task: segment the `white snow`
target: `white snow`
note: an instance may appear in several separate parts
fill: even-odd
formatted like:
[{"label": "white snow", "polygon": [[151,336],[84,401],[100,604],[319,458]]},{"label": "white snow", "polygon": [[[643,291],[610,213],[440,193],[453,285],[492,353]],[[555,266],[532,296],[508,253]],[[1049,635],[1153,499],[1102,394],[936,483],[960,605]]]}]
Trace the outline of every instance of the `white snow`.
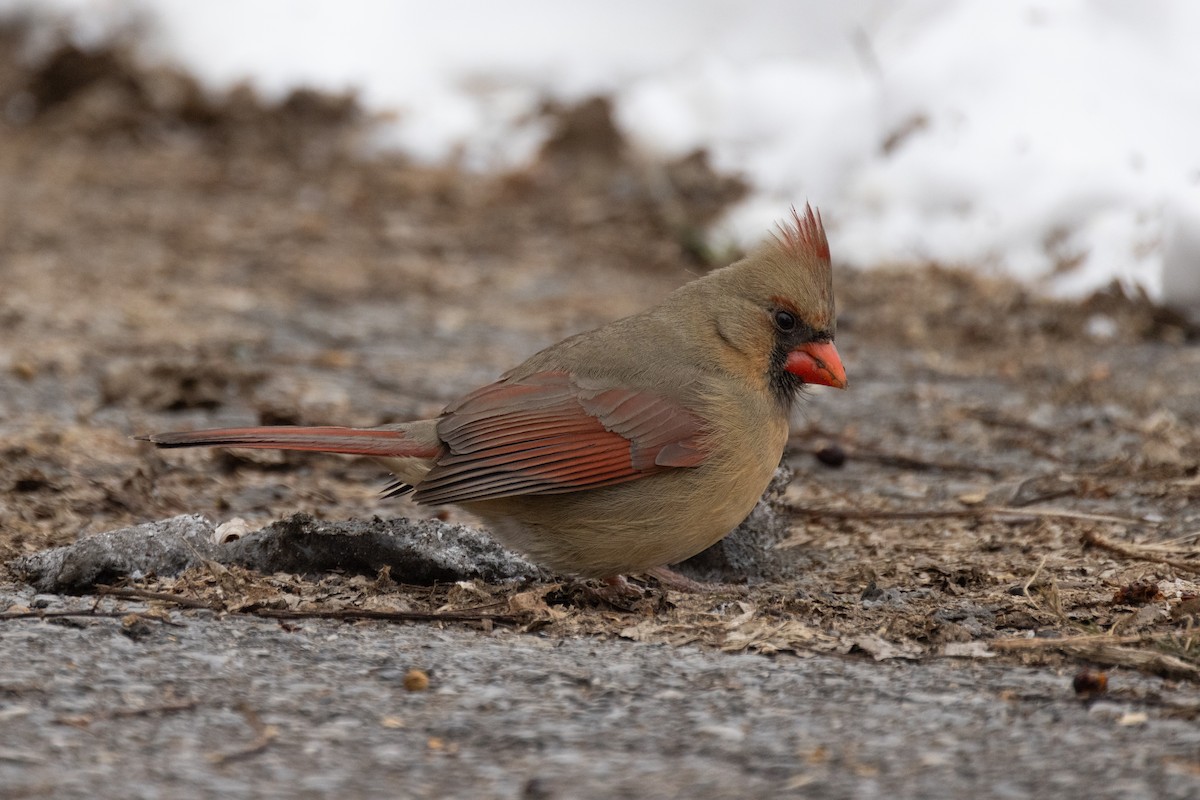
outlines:
[{"label": "white snow", "polygon": [[[53,0],[52,5],[77,14],[85,37],[130,14],[145,13],[154,23],[153,53],[181,62],[215,87],[248,78],[266,93],[280,93],[301,82],[334,89],[355,88],[372,108],[398,112],[386,143],[429,161],[456,158],[474,169],[514,165],[529,157],[543,133],[530,114],[545,95],[571,100],[602,91],[614,95],[620,122],[642,148],[667,156],[706,146],[718,168],[744,173],[758,191],[726,220],[727,235],[754,240],[794,202],[821,206],[838,259],[864,266],[927,260],[1010,273],[1052,292],[1078,295],[1119,279],[1175,304],[1200,308],[1200,4],[1191,0],[848,0],[659,0],[389,2],[385,0]],[[0,0],[0,9],[29,4]]]}]

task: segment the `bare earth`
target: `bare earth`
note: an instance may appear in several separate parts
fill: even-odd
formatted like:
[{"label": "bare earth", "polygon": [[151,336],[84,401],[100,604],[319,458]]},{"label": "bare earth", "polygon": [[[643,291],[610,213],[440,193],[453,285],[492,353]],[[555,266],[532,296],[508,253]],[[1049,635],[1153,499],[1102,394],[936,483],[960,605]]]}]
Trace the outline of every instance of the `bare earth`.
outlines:
[{"label": "bare earth", "polygon": [[[814,392],[798,411],[786,464],[795,475],[773,507],[788,522],[749,572],[710,558],[691,569],[716,580],[711,593],[682,594],[645,579],[643,597],[614,605],[573,580],[404,584],[381,572],[263,573],[209,563],[179,575],[118,575],[123,597],[37,595],[17,569],[0,567],[0,797],[405,795],[425,797],[1054,796],[1187,797],[1200,795],[1200,582],[1200,346],[1185,320],[1116,289],[1077,303],[1049,301],[1015,285],[933,265],[907,264],[860,272],[838,267],[839,345],[851,379],[848,393]],[[259,528],[301,510],[329,523],[408,516],[471,523],[467,516],[380,497],[387,476],[367,461],[292,454],[156,451],[131,436],[157,430],[259,423],[371,425],[426,416],[550,342],[643,308],[693,275],[733,258],[706,243],[705,228],[745,187],[713,172],[701,154],[670,164],[633,154],[610,124],[604,101],[546,111],[558,132],[535,164],[516,173],[477,175],[368,152],[371,127],[352,100],[302,92],[272,106],[241,90],[212,98],[176,72],[137,67],[125,49],[19,58],[25,33],[15,26],[0,33],[0,563],[98,533],[187,513]],[[357,618],[355,610],[460,615],[421,622]],[[428,673],[429,687],[403,687],[410,667]],[[836,259],[837,209],[826,210]]]}]

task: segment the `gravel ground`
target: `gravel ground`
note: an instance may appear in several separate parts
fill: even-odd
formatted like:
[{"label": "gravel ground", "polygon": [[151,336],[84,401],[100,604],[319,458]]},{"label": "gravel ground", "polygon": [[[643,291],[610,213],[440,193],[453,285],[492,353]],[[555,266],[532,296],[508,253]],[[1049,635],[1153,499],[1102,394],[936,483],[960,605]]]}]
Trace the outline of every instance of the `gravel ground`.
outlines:
[{"label": "gravel ground", "polygon": [[[206,612],[187,612],[164,622],[106,620],[6,623],[0,636],[0,782],[3,797],[308,797],[551,798],[942,797],[1185,798],[1200,792],[1200,729],[1186,717],[1200,701],[1192,688],[1166,687],[1156,679],[1125,677],[1120,691],[1091,703],[1074,697],[1068,675],[1000,664],[954,661],[878,664],[848,658],[730,655],[700,649],[403,625],[310,622],[284,627],[272,621],[215,618]],[[404,677],[415,668],[430,678],[424,691],[407,691]]]}]

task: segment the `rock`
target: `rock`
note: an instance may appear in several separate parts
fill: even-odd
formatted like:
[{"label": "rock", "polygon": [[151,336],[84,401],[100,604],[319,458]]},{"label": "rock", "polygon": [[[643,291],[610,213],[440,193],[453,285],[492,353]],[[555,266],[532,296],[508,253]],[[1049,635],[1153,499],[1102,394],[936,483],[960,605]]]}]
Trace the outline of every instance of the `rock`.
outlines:
[{"label": "rock", "polygon": [[322,573],[334,570],[373,575],[386,565],[393,579],[401,583],[427,585],[436,582],[479,579],[488,582],[546,577],[535,565],[504,549],[484,533],[461,525],[452,525],[434,520],[381,519],[332,523],[319,521],[306,514],[296,514],[243,537],[217,544],[214,523],[200,516],[187,515],[90,536],[71,545],[24,556],[12,562],[13,569],[40,592],[79,593],[127,577],[174,575],[208,560],[253,569],[260,572]]},{"label": "rock", "polygon": [[226,564],[235,564],[265,572],[315,573],[336,570],[373,575],[385,566],[389,567],[392,579],[401,583],[424,585],[440,582],[477,579],[489,582],[540,577],[542,573],[535,565],[505,549],[483,532],[461,525],[453,525],[435,520],[381,519],[332,523],[320,521],[301,512],[222,546],[219,560]]},{"label": "rock", "polygon": [[726,537],[699,554],[675,566],[675,570],[692,579],[705,582],[754,581],[777,579],[785,575],[788,558],[775,546],[786,537],[789,525],[787,517],[781,506],[781,498],[793,476],[792,471],[784,464],[777,469],[762,498],[744,521]]},{"label": "rock", "polygon": [[15,571],[40,592],[84,593],[98,584],[107,584],[128,576],[138,577],[150,573],[162,575],[176,574],[201,561],[215,556],[217,547],[213,542],[214,523],[198,515],[182,515],[168,519],[89,536],[71,545],[43,551],[16,559],[11,565]]}]

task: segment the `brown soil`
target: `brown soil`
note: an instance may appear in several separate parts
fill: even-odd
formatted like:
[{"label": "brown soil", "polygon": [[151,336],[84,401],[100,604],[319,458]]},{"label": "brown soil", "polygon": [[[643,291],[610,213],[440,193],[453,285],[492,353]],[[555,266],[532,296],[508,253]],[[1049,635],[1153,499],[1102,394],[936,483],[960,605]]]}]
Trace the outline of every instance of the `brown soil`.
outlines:
[{"label": "brown soil", "polygon": [[[0,557],[4,560],[92,533],[186,512],[265,523],[300,509],[326,519],[436,513],[378,495],[385,477],[372,463],[317,456],[157,451],[129,437],[150,431],[240,423],[378,424],[427,415],[553,340],[639,309],[694,274],[735,254],[714,254],[704,240],[706,226],[746,189],[737,179],[712,173],[701,153],[674,163],[648,163],[623,142],[600,99],[573,109],[548,108],[559,128],[537,162],[518,172],[490,176],[416,165],[397,155],[362,153],[372,123],[351,98],[300,91],[274,105],[243,89],[212,97],[179,72],[141,67],[121,45],[90,54],[67,46],[24,62],[20,25],[0,35],[0,500]],[[797,508],[789,547],[799,566],[791,581],[729,592],[728,603],[671,592],[620,609],[551,587],[420,593],[346,578],[238,577],[264,591],[416,607],[500,601],[551,610],[540,629],[765,650],[863,652],[879,658],[943,654],[1126,664],[1174,677],[1198,677],[1200,650],[1192,631],[1200,606],[1200,353],[1186,324],[1143,299],[1114,289],[1080,303],[1045,300],[1014,284],[930,264],[837,273],[841,319],[838,342],[852,380],[849,393],[815,393],[795,419],[788,500]],[[172,589],[203,593],[205,581],[192,577]],[[825,209],[836,257],[837,209]]]}]

